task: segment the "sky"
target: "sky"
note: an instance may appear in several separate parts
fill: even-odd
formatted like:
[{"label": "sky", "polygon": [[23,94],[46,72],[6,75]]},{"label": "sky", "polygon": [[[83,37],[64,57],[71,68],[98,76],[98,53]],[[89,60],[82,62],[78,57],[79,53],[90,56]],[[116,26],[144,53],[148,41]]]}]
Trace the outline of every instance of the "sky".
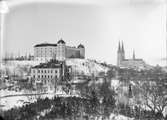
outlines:
[{"label": "sky", "polygon": [[86,50],[86,58],[94,59],[105,62],[116,65],[117,53],[118,41],[123,41],[124,43],[126,58],[131,58],[134,49],[137,58],[142,58],[147,63],[153,65],[159,64],[160,65],[165,65],[164,59],[166,55],[166,28],[166,19],[165,0],[96,0],[83,0],[85,1],[77,0],[8,0],[10,11],[5,15],[4,36],[4,51],[10,53],[18,54],[33,53],[33,46],[36,44],[45,42],[52,43],[57,43],[58,40],[62,38],[66,43],[68,45],[72,46],[76,46],[81,43],[85,46]]}]

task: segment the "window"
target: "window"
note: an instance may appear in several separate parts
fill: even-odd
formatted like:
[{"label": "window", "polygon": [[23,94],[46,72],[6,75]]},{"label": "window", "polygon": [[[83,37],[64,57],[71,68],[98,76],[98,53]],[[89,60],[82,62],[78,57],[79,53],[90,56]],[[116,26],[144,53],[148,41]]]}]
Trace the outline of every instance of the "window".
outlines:
[{"label": "window", "polygon": [[52,69],[51,72],[52,74]]},{"label": "window", "polygon": [[40,78],[40,75],[38,75],[38,78]]},{"label": "window", "polygon": [[49,74],[49,69],[48,72]]},{"label": "window", "polygon": [[46,74],[45,77],[46,79]]},{"label": "window", "polygon": [[49,79],[49,74],[48,77]]},{"label": "window", "polygon": [[42,77],[43,79],[43,74]]},{"label": "window", "polygon": [[46,74],[46,69],[45,72]]},{"label": "window", "polygon": [[55,70],[55,73],[57,73],[57,70]]},{"label": "window", "polygon": [[41,73],[43,73],[43,70],[41,70]]},{"label": "window", "polygon": [[38,70],[38,73],[40,73],[40,70]]},{"label": "window", "polygon": [[33,78],[35,78],[35,75],[33,75]]}]

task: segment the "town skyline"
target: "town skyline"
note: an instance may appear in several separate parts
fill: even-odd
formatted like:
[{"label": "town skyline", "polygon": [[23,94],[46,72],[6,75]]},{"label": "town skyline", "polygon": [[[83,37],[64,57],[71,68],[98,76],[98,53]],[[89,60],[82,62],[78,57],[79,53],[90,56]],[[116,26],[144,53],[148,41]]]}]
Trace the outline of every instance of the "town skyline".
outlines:
[{"label": "town skyline", "polygon": [[0,13],[1,17],[0,22],[0,39],[0,102],[0,118],[8,120],[61,120],[142,120],[167,120],[167,26],[167,0],[83,0],[85,1],[77,0],[0,0]]},{"label": "town skyline", "polygon": [[137,4],[133,5],[127,4],[121,4],[117,3],[117,8],[112,5],[108,5],[105,1],[103,6],[99,6],[95,4],[91,4],[55,3],[51,5],[50,3],[46,4],[33,3],[12,8],[6,17],[5,26],[5,42],[4,46],[7,52],[17,54],[20,50],[20,54],[29,53],[33,53],[33,45],[40,43],[46,42],[51,43],[55,43],[61,38],[66,41],[69,45],[74,46],[81,43],[85,45],[86,49],[86,58],[95,59],[106,62],[110,64],[116,64],[118,41],[122,41],[123,39],[127,58],[131,58],[134,49],[137,56],[135,57],[144,59],[148,64],[154,65],[158,64],[161,65],[165,65],[165,61],[161,60],[166,56],[165,47],[166,40],[165,25],[165,8],[164,4],[160,4],[155,2],[151,4]]}]

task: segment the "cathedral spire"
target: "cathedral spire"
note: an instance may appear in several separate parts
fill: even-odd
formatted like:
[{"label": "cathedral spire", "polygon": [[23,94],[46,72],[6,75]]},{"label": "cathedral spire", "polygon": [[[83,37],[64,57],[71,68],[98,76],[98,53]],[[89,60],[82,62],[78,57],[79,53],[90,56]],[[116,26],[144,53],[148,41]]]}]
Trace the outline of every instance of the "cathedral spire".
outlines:
[{"label": "cathedral spire", "polygon": [[133,59],[135,59],[135,51],[133,49]]},{"label": "cathedral spire", "polygon": [[121,47],[120,42],[119,40],[118,48],[118,52],[121,52]]},{"label": "cathedral spire", "polygon": [[125,52],[124,49],[124,45],[122,40],[122,49],[121,47],[123,54]]}]

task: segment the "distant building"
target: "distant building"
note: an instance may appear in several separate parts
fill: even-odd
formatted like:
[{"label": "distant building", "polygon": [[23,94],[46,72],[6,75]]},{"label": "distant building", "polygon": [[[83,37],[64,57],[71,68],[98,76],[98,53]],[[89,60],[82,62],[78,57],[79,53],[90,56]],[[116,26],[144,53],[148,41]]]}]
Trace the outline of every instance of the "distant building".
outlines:
[{"label": "distant building", "polygon": [[142,60],[144,59],[139,59],[135,57],[135,53],[133,50],[133,54],[132,59],[126,59],[125,56],[125,52],[123,43],[123,41],[121,46],[120,43],[120,42],[119,42],[117,54],[117,65],[118,67],[133,68],[142,68],[140,69],[145,68],[149,66]]},{"label": "distant building", "polygon": [[38,44],[34,46],[34,59],[40,61],[48,61],[52,59],[56,59],[60,61],[64,61],[67,58],[85,58],[85,49],[83,45],[81,44],[77,46],[79,47],[75,47],[67,46],[65,42],[62,39],[58,41],[57,44],[44,43]]},{"label": "distant building", "polygon": [[61,78],[62,72],[62,68],[61,64],[52,62],[47,62],[49,63],[42,63],[38,65],[31,68],[31,79],[34,80],[35,85],[40,84],[44,85],[45,86],[51,86],[51,89],[54,89],[56,82],[58,82]]},{"label": "distant building", "polygon": [[41,84],[40,85],[48,87],[48,88],[54,90],[52,89],[56,89],[54,88],[58,86],[56,85],[62,83],[66,80],[70,80],[68,78],[71,71],[71,67],[70,66],[66,66],[65,62],[60,62],[56,60],[52,60],[46,63],[42,63],[31,68],[31,79],[36,87],[37,85]]}]

